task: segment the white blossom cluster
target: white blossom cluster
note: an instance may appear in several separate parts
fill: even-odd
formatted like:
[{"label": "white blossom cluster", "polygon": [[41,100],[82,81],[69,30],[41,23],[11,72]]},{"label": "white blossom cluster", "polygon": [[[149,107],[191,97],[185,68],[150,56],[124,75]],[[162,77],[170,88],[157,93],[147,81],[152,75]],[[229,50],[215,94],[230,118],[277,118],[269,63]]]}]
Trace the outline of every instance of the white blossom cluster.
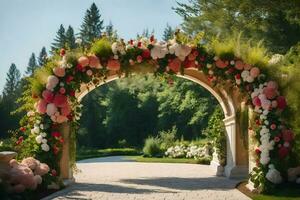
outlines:
[{"label": "white blossom cluster", "polygon": [[49,145],[47,144],[47,140],[46,138],[47,134],[44,130],[45,128],[43,124],[42,124],[40,120],[36,120],[35,124],[34,125],[33,129],[31,129],[31,134],[32,134],[36,135],[35,139],[37,143],[41,145],[42,150],[48,152],[50,149]]}]

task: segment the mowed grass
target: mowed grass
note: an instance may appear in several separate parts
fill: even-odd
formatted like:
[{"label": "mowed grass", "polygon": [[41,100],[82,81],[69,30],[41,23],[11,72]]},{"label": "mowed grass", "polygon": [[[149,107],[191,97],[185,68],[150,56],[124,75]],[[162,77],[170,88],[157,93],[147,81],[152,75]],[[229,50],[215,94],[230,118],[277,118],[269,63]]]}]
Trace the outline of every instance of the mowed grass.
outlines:
[{"label": "mowed grass", "polygon": [[261,195],[257,195],[252,198],[255,200],[300,200],[300,187],[299,184],[297,188],[297,186],[290,188],[281,188],[275,191],[271,194]]},{"label": "mowed grass", "polygon": [[162,163],[181,163],[198,164],[210,164],[210,160],[209,158],[205,158],[198,160],[197,160],[190,158],[174,158],[164,157],[158,158],[152,157],[134,156],[127,156],[126,158],[130,160],[132,160],[138,162],[145,162]]},{"label": "mowed grass", "polygon": [[126,155],[141,155],[141,153],[139,150],[132,148],[110,148],[106,149],[81,149],[77,151],[76,155],[76,159],[77,161],[85,159],[100,157],[115,156]]}]

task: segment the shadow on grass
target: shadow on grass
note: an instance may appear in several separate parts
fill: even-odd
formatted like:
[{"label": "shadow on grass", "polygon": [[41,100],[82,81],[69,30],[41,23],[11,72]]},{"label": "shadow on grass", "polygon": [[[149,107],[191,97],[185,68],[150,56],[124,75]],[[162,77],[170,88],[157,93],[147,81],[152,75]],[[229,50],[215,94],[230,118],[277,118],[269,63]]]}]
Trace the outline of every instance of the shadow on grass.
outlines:
[{"label": "shadow on grass", "polygon": [[239,181],[237,180],[230,180],[224,177],[217,177],[189,178],[167,177],[160,177],[156,178],[134,179],[125,179],[121,180],[121,182],[129,184],[135,184],[142,185],[155,186],[167,188],[171,189],[184,190],[197,190],[206,189],[227,190],[234,189],[236,185]]}]

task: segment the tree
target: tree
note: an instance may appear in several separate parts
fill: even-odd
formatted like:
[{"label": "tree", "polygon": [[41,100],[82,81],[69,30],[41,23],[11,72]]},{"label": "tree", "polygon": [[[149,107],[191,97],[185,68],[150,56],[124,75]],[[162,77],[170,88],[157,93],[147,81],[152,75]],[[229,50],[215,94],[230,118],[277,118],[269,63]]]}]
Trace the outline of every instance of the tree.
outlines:
[{"label": "tree", "polygon": [[289,48],[297,43],[300,39],[300,19],[299,15],[300,5],[297,1],[293,0],[289,1],[281,1],[267,0],[263,1],[251,0],[238,1],[232,0],[225,1],[221,0],[190,0],[189,3],[178,3],[178,5],[175,9],[176,13],[183,17],[184,21],[182,25],[184,30],[192,35],[203,30],[206,34],[206,40],[216,36],[229,36],[234,32],[243,32],[244,36],[252,40],[264,40],[266,45],[271,51],[279,53],[285,53]]},{"label": "tree", "polygon": [[54,53],[61,49],[62,48],[66,47],[65,46],[66,41],[65,30],[64,26],[61,24],[59,29],[58,30],[55,38],[53,43],[52,44],[51,48],[51,52]]},{"label": "tree", "polygon": [[43,47],[40,52],[38,59],[38,62],[39,66],[44,66],[47,61],[47,52],[45,47]]},{"label": "tree", "polygon": [[72,27],[70,26],[69,26],[66,32],[65,37],[66,40],[65,45],[66,46],[71,49],[75,49],[76,47],[74,31]]},{"label": "tree", "polygon": [[83,22],[81,26],[80,32],[80,36],[82,40],[85,45],[89,44],[96,38],[100,37],[103,29],[104,29],[103,24],[103,20],[101,20],[101,16],[97,7],[95,3],[93,3],[90,8],[91,9],[87,9]]},{"label": "tree", "polygon": [[14,63],[12,63],[7,74],[6,82],[4,88],[3,93],[3,97],[14,97],[16,92],[18,89],[20,81],[20,75],[21,77],[20,71],[19,71]]},{"label": "tree", "polygon": [[167,24],[163,34],[163,40],[165,41],[169,41],[167,40],[173,39],[174,34],[174,30],[172,28],[169,24]]},{"label": "tree", "polygon": [[28,63],[28,65],[25,73],[30,76],[32,76],[34,72],[39,66],[37,65],[36,58],[34,53],[32,53]]},{"label": "tree", "polygon": [[112,37],[114,33],[113,26],[112,22],[110,21],[108,25],[106,27],[106,33],[108,37]]}]

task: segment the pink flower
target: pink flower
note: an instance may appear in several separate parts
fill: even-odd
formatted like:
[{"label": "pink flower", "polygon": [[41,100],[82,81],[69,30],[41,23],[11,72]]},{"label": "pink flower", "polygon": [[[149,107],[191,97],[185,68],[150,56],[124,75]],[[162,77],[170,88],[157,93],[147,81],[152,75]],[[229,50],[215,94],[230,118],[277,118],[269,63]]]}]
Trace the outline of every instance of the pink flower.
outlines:
[{"label": "pink flower", "polygon": [[141,63],[143,61],[143,57],[139,55],[138,55],[136,60],[137,60],[138,63]]},{"label": "pink flower", "polygon": [[56,94],[54,98],[53,102],[56,107],[65,107],[68,103],[68,98],[64,95],[60,94]]},{"label": "pink flower", "polygon": [[62,115],[67,117],[71,112],[71,108],[69,104],[66,104],[68,105],[62,108],[61,109],[61,113]]},{"label": "pink flower", "polygon": [[258,77],[258,76],[260,73],[260,69],[256,67],[252,68],[250,71],[250,75],[254,78]]},{"label": "pink flower", "polygon": [[244,64],[244,68],[245,70],[249,70],[253,67],[249,64]]},{"label": "pink flower", "polygon": [[55,67],[53,70],[54,74],[58,77],[64,77],[65,75],[65,68],[59,67]]},{"label": "pink flower", "polygon": [[63,123],[69,120],[68,119],[66,116],[60,115],[59,116],[58,115],[56,119],[57,123]]},{"label": "pink flower", "polygon": [[253,98],[252,103],[255,107],[256,106],[260,107],[261,105],[261,101],[258,96],[257,96]]},{"label": "pink flower", "polygon": [[271,104],[272,106],[272,108],[276,108],[278,105],[277,100],[273,100]]},{"label": "pink flower", "polygon": [[48,116],[53,116],[57,111],[57,107],[52,103],[48,104],[47,107],[46,112]]},{"label": "pink flower", "polygon": [[59,90],[60,95],[61,94],[65,94],[66,90],[64,87],[61,87]]},{"label": "pink flower", "polygon": [[85,56],[82,56],[78,58],[78,63],[83,67],[85,67],[89,65],[89,58]]},{"label": "pink flower", "polygon": [[268,89],[269,88],[272,88],[277,90],[278,88],[278,86],[276,82],[274,81],[269,81],[267,84]]},{"label": "pink flower", "polygon": [[218,59],[215,63],[217,67],[222,69],[227,67],[229,63],[228,61],[223,61],[220,59]]},{"label": "pink flower", "polygon": [[277,89],[270,87],[266,87],[265,89],[264,87],[263,93],[265,94],[268,99],[272,99],[278,94]]},{"label": "pink flower", "polygon": [[107,69],[116,71],[120,69],[120,62],[118,60],[114,59],[110,59],[109,61],[108,59],[107,68]]},{"label": "pink flower", "polygon": [[40,99],[37,104],[36,107],[37,111],[41,114],[45,114],[46,112],[47,103],[44,99]]},{"label": "pink flower", "polygon": [[272,129],[270,130],[275,130],[277,126],[275,125],[277,124],[271,124],[270,128]]},{"label": "pink flower", "polygon": [[286,104],[286,100],[284,96],[278,96],[276,100],[277,100],[277,107],[282,110],[286,107],[287,103]]},{"label": "pink flower", "polygon": [[52,103],[54,96],[54,94],[49,90],[45,90],[42,92],[42,96],[47,103]]},{"label": "pink flower", "polygon": [[235,68],[239,70],[243,70],[244,68],[244,63],[242,61],[238,60],[235,62]]},{"label": "pink flower", "polygon": [[100,60],[99,60],[97,56],[93,55],[89,56],[88,55],[89,62],[89,66],[92,68],[96,68],[97,69],[101,68]]},{"label": "pink flower", "polygon": [[169,68],[174,72],[176,73],[179,72],[181,66],[181,62],[179,58],[176,58],[172,60],[168,63]]},{"label": "pink flower", "polygon": [[276,136],[275,138],[274,136],[274,141],[277,142],[281,141],[280,140],[280,137]]},{"label": "pink flower", "polygon": [[88,69],[86,73],[88,76],[92,76],[93,75],[93,71],[89,69],[89,71]]}]

